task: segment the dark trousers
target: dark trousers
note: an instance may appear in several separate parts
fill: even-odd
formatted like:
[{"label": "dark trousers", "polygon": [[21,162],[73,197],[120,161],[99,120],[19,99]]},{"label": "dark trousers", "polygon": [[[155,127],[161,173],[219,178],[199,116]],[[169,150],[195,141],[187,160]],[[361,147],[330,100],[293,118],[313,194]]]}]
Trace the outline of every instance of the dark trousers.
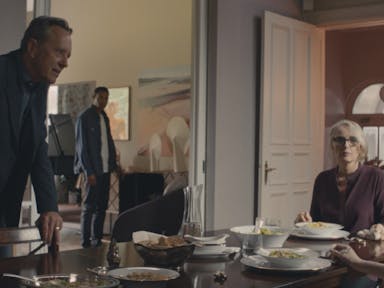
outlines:
[{"label": "dark trousers", "polygon": [[101,175],[96,175],[96,186],[90,186],[87,181],[86,186],[86,193],[82,208],[81,219],[82,245],[85,246],[90,246],[92,238],[98,242],[102,241],[101,240],[103,235],[103,227],[105,218],[106,210],[108,206],[110,183],[110,173],[105,173]]}]

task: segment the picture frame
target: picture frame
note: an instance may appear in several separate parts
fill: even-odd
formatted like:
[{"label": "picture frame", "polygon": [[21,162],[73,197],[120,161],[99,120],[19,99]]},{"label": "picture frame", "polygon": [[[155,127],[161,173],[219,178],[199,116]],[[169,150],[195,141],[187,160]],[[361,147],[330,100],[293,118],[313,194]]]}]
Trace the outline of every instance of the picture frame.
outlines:
[{"label": "picture frame", "polygon": [[131,86],[124,86],[126,87],[109,88],[109,99],[105,111],[109,119],[112,137],[115,140],[131,140],[131,90]]}]

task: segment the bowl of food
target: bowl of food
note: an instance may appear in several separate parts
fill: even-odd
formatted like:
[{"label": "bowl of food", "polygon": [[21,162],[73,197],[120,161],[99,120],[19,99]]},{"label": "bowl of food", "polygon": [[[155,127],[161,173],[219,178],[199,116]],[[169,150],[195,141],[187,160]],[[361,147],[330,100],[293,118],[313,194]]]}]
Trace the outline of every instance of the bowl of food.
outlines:
[{"label": "bowl of food", "polygon": [[245,225],[243,226],[239,226],[231,228],[230,231],[236,234],[236,235],[243,244],[245,239],[249,239],[250,237],[257,238],[255,241],[258,240],[263,247],[281,247],[289,236],[291,231],[290,229],[283,228],[275,226],[264,226],[259,229],[256,232],[253,225]]},{"label": "bowl of food", "polygon": [[110,288],[117,287],[121,282],[117,279],[102,277],[96,275],[80,274],[76,274],[72,273],[67,275],[46,275],[34,276],[31,281],[22,280],[23,286],[33,288],[37,287],[42,288],[46,287],[47,288],[59,288],[76,287],[83,288],[87,287],[102,288]]},{"label": "bowl of food", "polygon": [[193,253],[195,245],[186,241],[180,236],[161,236],[156,240],[146,240],[135,242],[134,240],[134,246],[139,255],[142,257],[146,265],[152,265],[162,267],[178,267],[182,265]]},{"label": "bowl of food", "polygon": [[181,275],[176,271],[172,270],[163,268],[149,267],[122,267],[108,271],[107,276],[117,279],[126,287],[141,287],[139,288],[148,287],[165,287],[167,282],[177,278]]},{"label": "bowl of food", "polygon": [[291,232],[291,229],[282,228],[280,227],[270,226],[267,226],[260,228],[260,232],[262,239],[262,243],[263,247],[282,247],[284,243],[289,236]]},{"label": "bowl of food", "polygon": [[241,242],[243,241],[246,236],[251,235],[260,235],[260,233],[259,231],[255,231],[255,226],[251,225],[244,225],[242,226],[238,226],[230,228],[230,231],[234,233]]},{"label": "bowl of food", "polygon": [[305,233],[313,235],[332,235],[334,232],[343,228],[343,226],[335,223],[331,223],[319,221],[315,221],[317,222],[300,222],[295,224],[295,226]]},{"label": "bowl of food", "polygon": [[293,249],[283,248],[273,248],[269,249],[263,248],[257,249],[257,254],[265,258],[273,267],[290,268],[298,268],[303,266],[312,258],[310,257],[315,257],[314,252],[308,249],[304,248],[297,248]]}]

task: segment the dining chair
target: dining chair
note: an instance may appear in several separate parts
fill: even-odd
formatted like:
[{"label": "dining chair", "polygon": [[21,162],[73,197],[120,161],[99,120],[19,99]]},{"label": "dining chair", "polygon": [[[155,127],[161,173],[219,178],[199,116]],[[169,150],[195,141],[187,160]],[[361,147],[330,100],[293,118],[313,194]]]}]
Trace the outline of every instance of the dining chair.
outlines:
[{"label": "dining chair", "polygon": [[163,196],[154,200],[150,201],[129,209],[120,214],[116,220],[113,227],[111,238],[119,242],[127,242],[132,240],[132,234],[133,232],[142,230],[167,235],[175,235],[179,232],[182,222],[184,210],[184,195],[183,188],[175,191],[170,192]]},{"label": "dining chair", "polygon": [[11,256],[15,256],[16,252],[16,247],[22,248],[20,247],[22,246],[17,244],[28,244],[27,252],[30,253],[35,245],[36,247],[38,242],[42,243],[40,234],[39,229],[35,226],[30,226],[26,227],[20,227],[4,228],[0,228],[0,246],[7,247],[11,247]]}]

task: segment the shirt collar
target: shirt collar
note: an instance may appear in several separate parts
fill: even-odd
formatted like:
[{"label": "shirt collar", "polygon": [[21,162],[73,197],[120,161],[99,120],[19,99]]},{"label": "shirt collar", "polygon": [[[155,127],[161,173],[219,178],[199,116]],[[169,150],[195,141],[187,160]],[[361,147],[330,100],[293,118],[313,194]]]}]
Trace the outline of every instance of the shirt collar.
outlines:
[{"label": "shirt collar", "polygon": [[18,69],[20,73],[21,80],[25,87],[31,90],[32,90],[36,89],[40,84],[41,86],[41,82],[34,82],[28,73],[26,68],[23,62],[22,61],[22,55],[21,50],[17,57],[17,61]]}]

